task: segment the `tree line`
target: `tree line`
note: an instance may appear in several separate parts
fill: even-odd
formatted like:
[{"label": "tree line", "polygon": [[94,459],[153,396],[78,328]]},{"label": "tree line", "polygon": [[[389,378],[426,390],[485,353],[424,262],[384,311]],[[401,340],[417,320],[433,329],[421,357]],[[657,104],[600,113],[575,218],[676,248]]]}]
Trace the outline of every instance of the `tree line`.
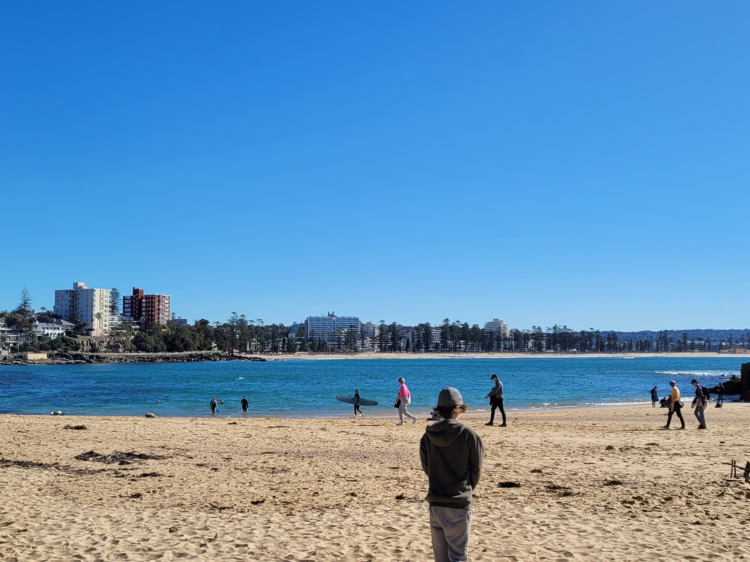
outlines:
[{"label": "tree line", "polygon": [[[666,330],[658,332],[656,337],[637,341],[620,339],[615,331],[605,332],[593,329],[577,331],[558,324],[545,330],[538,326],[526,330],[514,329],[507,332],[486,330],[474,324],[446,319],[434,325],[428,322],[410,328],[381,320],[370,334],[353,326],[330,335],[306,333],[303,326],[295,328],[281,324],[265,324],[262,319],[251,319],[234,311],[226,321],[197,320],[193,325],[181,325],[170,321],[165,325],[152,324],[142,325],[119,316],[119,292],[113,288],[110,314],[121,319],[112,326],[108,339],[119,349],[126,351],[151,352],[182,352],[220,350],[229,353],[290,354],[298,352],[323,353],[354,353],[366,349],[374,349],[381,353],[502,353],[506,352],[525,353],[641,353],[675,351],[711,351],[749,343],[743,333],[735,343],[730,333],[728,341],[713,341],[709,338],[691,338],[687,332],[675,340]],[[55,339],[33,333],[34,320],[53,322],[58,316],[42,307],[40,314],[35,314],[30,293],[24,287],[17,307],[11,311],[0,312],[0,317],[6,325],[24,336],[25,342],[19,351],[78,351],[82,346],[75,336],[85,332],[87,325],[78,320],[73,331]]]}]

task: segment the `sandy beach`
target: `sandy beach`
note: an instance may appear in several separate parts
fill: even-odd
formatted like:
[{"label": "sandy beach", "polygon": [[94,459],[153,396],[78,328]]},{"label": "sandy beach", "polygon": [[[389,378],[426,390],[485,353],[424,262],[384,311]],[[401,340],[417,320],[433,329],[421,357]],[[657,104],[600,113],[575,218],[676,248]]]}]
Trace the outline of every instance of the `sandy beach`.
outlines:
[{"label": "sandy beach", "polygon": [[263,355],[266,360],[288,360],[292,359],[325,360],[335,359],[348,360],[389,359],[393,360],[426,359],[518,359],[525,358],[529,359],[552,358],[560,359],[573,358],[621,358],[626,359],[664,357],[679,358],[714,357],[730,357],[742,359],[748,354],[733,354],[713,352],[685,352],[663,353],[588,353],[582,354],[566,353],[382,353],[364,352],[353,354],[315,354],[303,352],[293,354]]},{"label": "sandy beach", "polygon": [[[0,415],[0,557],[3,561],[218,560],[334,560],[423,561],[432,560],[425,494],[427,480],[420,467],[417,447],[426,422],[397,427],[394,418],[336,419],[239,419],[44,417]],[[486,415],[472,414],[464,418],[483,438],[486,449],[484,477],[476,493],[470,551],[474,560],[750,560],[750,485],[729,479],[729,460],[750,461],[750,404],[727,403],[723,409],[707,409],[708,431],[699,431],[689,406],[685,411],[688,431],[663,431],[665,411],[651,406],[511,412],[507,429],[485,426]],[[503,482],[518,483],[519,487],[500,487]]]}]

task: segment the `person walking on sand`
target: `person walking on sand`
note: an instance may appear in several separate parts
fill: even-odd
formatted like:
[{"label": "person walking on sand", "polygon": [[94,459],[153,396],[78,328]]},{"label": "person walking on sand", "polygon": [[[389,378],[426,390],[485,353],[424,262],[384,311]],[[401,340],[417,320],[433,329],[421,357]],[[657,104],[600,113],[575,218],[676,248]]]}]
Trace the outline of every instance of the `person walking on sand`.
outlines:
[{"label": "person walking on sand", "polygon": [[699,424],[698,429],[707,429],[705,417],[705,409],[708,405],[708,401],[703,387],[701,387],[696,379],[692,379],[691,383],[695,388],[695,397],[692,403],[692,407],[694,408],[694,414],[698,420]]},{"label": "person walking on sand", "polygon": [[241,401],[241,405],[243,413],[246,413],[249,405],[249,403],[245,396],[243,394],[243,397]]},{"label": "person walking on sand", "polygon": [[493,374],[490,379],[494,381],[494,387],[485,398],[489,398],[491,407],[491,419],[486,425],[490,426],[494,425],[495,411],[498,407],[502,415],[503,423],[498,427],[507,427],[506,420],[506,415],[503,404],[504,398],[504,394],[503,383],[498,378],[496,374]]},{"label": "person walking on sand", "polygon": [[364,416],[363,412],[360,409],[360,396],[358,392],[358,389],[355,389],[354,400],[355,398],[354,407],[354,417],[356,417],[358,413],[362,415],[363,418]]},{"label": "person walking on sand", "polygon": [[400,387],[399,393],[397,399],[396,406],[398,409],[400,422],[396,425],[404,425],[404,416],[405,416],[411,419],[413,424],[415,424],[418,418],[408,412],[408,407],[411,403],[411,397],[410,392],[405,383],[405,379],[401,376],[398,380]]},{"label": "person walking on sand", "polygon": [[724,399],[724,387],[723,383],[720,383],[717,388],[718,392],[718,395],[715,407],[719,408],[723,407]]},{"label": "person walking on sand", "polygon": [[670,397],[671,404],[670,402],[667,424],[663,428],[669,430],[673,414],[676,413],[681,422],[682,425],[680,429],[685,430],[685,422],[681,412],[683,404],[680,399],[680,392],[676,385],[676,381],[670,381],[669,385],[673,388]]},{"label": "person walking on sand", "polygon": [[420,455],[422,467],[428,478],[428,491],[426,500],[429,504],[430,527],[435,562],[468,562],[469,537],[472,517],[471,506],[473,493],[481,478],[484,450],[482,440],[476,432],[458,419],[467,408],[458,389],[447,387],[440,391],[435,411],[443,420],[427,427],[420,443]]},{"label": "person walking on sand", "polygon": [[651,395],[652,407],[655,408],[657,403],[659,402],[657,385],[651,391]]},{"label": "person walking on sand", "polygon": [[216,397],[212,397],[212,399],[210,403],[210,407],[212,415],[216,413],[217,407]]}]

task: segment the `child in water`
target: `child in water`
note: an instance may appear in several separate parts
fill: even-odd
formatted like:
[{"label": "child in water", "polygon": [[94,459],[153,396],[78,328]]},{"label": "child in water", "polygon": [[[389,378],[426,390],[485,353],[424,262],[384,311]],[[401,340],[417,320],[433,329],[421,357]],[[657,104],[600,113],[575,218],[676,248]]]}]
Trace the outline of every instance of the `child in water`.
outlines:
[{"label": "child in water", "polygon": [[354,416],[356,417],[358,413],[362,415],[363,418],[364,416],[363,412],[360,409],[360,397],[358,391],[358,389],[355,389],[355,393],[354,396],[355,400],[354,407]]}]

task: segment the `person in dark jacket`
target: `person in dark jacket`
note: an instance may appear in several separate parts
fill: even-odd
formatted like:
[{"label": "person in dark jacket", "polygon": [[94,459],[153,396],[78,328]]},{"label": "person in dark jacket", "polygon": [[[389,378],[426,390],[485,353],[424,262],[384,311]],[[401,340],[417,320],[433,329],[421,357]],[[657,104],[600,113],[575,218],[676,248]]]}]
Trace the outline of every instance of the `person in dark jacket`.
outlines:
[{"label": "person in dark jacket", "polygon": [[210,407],[212,415],[213,414],[215,414],[217,409],[217,403],[215,397],[213,397],[210,403]]},{"label": "person in dark jacket", "polygon": [[249,405],[249,403],[245,395],[242,399],[241,401],[241,405],[243,413],[246,413]]},{"label": "person in dark jacket", "polygon": [[421,465],[428,478],[428,493],[426,499],[430,507],[430,525],[435,562],[467,562],[471,519],[471,505],[473,492],[480,481],[484,454],[483,444],[479,435],[457,418],[467,410],[459,390],[447,386],[440,392],[435,412],[443,419],[427,428],[420,444]]},{"label": "person in dark jacket", "polygon": [[705,417],[705,409],[708,404],[704,390],[695,378],[690,382],[695,388],[695,397],[692,403],[692,407],[694,408],[694,413],[699,423],[698,429],[707,429]]},{"label": "person in dark jacket", "polygon": [[494,388],[490,392],[485,398],[489,398],[491,407],[491,420],[485,425],[492,426],[494,423],[495,411],[498,407],[502,415],[503,423],[498,427],[507,427],[506,420],[506,416],[503,403],[504,401],[504,393],[503,384],[494,373],[491,377],[495,384]]}]

